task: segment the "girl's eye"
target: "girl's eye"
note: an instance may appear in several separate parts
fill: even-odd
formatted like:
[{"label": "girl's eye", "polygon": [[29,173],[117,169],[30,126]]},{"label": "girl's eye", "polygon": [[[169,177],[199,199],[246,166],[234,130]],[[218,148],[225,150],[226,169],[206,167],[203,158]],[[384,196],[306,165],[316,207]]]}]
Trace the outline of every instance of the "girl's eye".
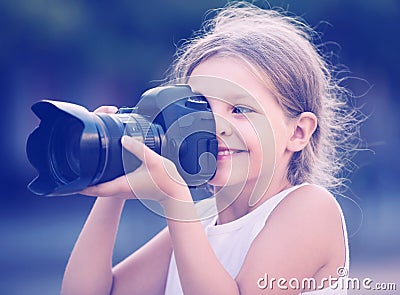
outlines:
[{"label": "girl's eye", "polygon": [[243,106],[234,106],[232,112],[236,114],[248,113],[253,112],[255,111],[250,108]]}]

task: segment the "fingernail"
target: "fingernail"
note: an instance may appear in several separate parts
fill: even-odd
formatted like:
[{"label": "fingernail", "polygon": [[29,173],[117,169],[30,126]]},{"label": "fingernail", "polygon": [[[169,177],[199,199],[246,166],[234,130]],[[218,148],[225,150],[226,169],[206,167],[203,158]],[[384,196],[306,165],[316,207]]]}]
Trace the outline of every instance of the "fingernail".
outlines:
[{"label": "fingernail", "polygon": [[114,106],[110,106],[108,107],[107,108],[108,113],[109,112],[114,112],[115,114],[118,110],[118,107]]},{"label": "fingernail", "polygon": [[131,143],[132,142],[132,138],[128,136],[124,135],[123,137],[122,135],[121,142],[122,145]]}]

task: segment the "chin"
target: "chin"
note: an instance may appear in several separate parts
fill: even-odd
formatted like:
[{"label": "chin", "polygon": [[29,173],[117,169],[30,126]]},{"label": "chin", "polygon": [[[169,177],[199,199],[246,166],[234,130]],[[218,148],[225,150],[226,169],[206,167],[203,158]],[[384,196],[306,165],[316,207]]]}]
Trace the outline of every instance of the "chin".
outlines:
[{"label": "chin", "polygon": [[231,173],[223,173],[217,169],[217,171],[215,175],[212,179],[208,181],[209,184],[215,187],[235,186],[240,185],[244,185],[246,182],[248,174],[241,172],[233,174]]}]

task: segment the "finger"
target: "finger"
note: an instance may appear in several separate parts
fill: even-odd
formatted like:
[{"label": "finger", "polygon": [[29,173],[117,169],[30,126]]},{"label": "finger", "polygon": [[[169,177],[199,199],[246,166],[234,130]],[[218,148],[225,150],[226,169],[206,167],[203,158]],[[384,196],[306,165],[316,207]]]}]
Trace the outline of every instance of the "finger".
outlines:
[{"label": "finger", "polygon": [[161,157],[155,152],[148,147],[143,143],[131,137],[127,136],[123,136],[121,139],[121,142],[124,148],[133,154],[148,166],[148,167],[153,165],[157,163],[159,163]]},{"label": "finger", "polygon": [[102,106],[98,108],[93,112],[98,113],[110,113],[115,114],[118,110],[119,109],[115,106]]},{"label": "finger", "polygon": [[92,186],[86,188],[80,192],[81,194],[90,196],[107,197],[116,196],[121,195],[127,193],[131,193],[131,190],[126,178],[124,174],[123,176],[117,178],[111,181]]},{"label": "finger", "polygon": [[83,190],[77,193],[87,196],[91,196],[96,197],[98,196],[95,191],[96,191],[95,187],[91,186],[92,187],[88,187]]},{"label": "finger", "polygon": [[[166,181],[167,178],[181,185],[186,185],[184,181],[178,171],[175,164],[170,160],[161,156],[141,142],[131,137],[127,136],[123,136],[121,141],[125,149],[126,149],[140,159],[144,164],[138,169],[138,173],[142,172],[150,177],[152,182],[158,187],[159,181]],[[129,183],[132,188],[132,182],[130,177],[128,177]],[[134,179],[139,179],[138,174],[136,174]],[[137,185],[137,182],[134,182],[134,185]]]}]

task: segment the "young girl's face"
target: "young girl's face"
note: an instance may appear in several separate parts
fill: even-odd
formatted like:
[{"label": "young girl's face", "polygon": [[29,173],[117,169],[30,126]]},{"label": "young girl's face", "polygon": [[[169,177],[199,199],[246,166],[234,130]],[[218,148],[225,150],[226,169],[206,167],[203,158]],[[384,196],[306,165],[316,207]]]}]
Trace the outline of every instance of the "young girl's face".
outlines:
[{"label": "young girl's face", "polygon": [[238,58],[230,57],[215,56],[208,59],[197,66],[192,73],[189,79],[189,83],[194,91],[201,93],[206,97],[215,116],[218,145],[217,171],[215,176],[209,183],[215,186],[222,187],[236,185],[246,186],[250,185],[256,190],[266,190],[273,176],[278,179],[284,179],[286,175],[286,141],[290,133],[288,121],[276,99],[245,62]]}]

